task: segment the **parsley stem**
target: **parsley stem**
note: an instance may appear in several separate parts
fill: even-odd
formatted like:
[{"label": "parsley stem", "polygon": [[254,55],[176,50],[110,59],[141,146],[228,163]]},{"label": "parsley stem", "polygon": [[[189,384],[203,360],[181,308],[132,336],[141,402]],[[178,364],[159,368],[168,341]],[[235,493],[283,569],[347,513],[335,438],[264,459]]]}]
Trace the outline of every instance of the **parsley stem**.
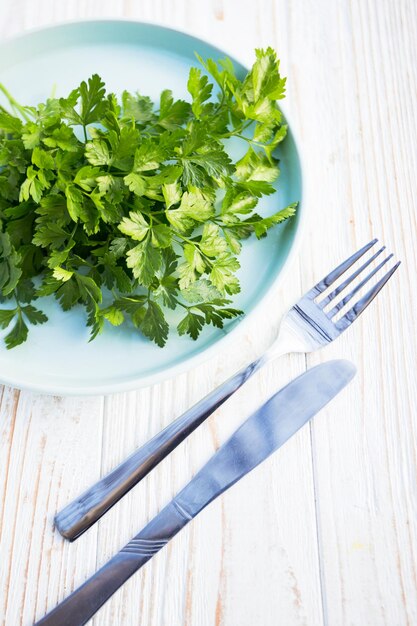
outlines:
[{"label": "parsley stem", "polygon": [[249,127],[253,122],[254,121],[250,120],[245,124],[244,124],[239,128],[233,130],[218,137],[224,139],[232,137],[237,137],[245,139],[249,139],[239,134],[241,133]]},{"label": "parsley stem", "polygon": [[244,140],[251,144],[251,145],[255,145],[262,148],[265,148],[265,144],[262,143],[254,140],[254,139],[249,138],[239,134],[234,135],[234,136]]},{"label": "parsley stem", "polygon": [[180,234],[178,231],[174,230],[174,235],[184,241],[191,244],[192,245],[197,245],[197,242],[194,242],[188,238]]},{"label": "parsley stem", "polygon": [[17,307],[16,308],[16,313],[20,321],[22,318],[22,309],[21,304],[16,293],[16,290],[13,291],[15,292],[13,292]]},{"label": "parsley stem", "polygon": [[[201,250],[201,246],[199,242],[195,242],[187,238],[183,237],[176,231],[174,231],[174,236],[177,236],[191,245],[197,248],[199,248],[198,252],[205,260],[207,264],[211,267],[213,266],[213,261]],[[177,243],[181,243],[178,240]]]},{"label": "parsley stem", "polygon": [[177,304],[183,308],[186,308],[184,309],[189,310],[191,307],[188,306],[183,303],[174,296],[172,296],[173,299],[176,303]]},{"label": "parsley stem", "polygon": [[225,102],[226,96],[225,92],[222,89],[222,94],[221,99],[218,104],[216,108],[213,113],[213,116],[217,115],[221,109]]},{"label": "parsley stem", "polygon": [[31,119],[27,114],[27,108],[26,108],[19,104],[16,100],[9,92],[5,87],[4,85],[0,83],[0,91],[5,95],[13,109],[19,112],[25,120],[27,122],[31,121]]}]

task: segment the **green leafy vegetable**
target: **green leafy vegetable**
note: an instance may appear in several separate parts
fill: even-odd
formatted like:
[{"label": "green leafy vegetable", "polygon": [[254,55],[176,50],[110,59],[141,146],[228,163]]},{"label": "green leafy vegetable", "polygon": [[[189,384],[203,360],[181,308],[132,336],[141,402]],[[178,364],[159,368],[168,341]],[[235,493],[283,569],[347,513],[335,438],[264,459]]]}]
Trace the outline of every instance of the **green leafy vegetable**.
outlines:
[{"label": "green leafy vegetable", "polygon": [[[231,60],[200,60],[202,67],[190,69],[187,87],[191,101],[177,100],[168,88],[162,92],[157,106],[144,94],[123,92],[120,99],[107,91],[101,78],[95,74],[64,98],[51,98],[35,107],[22,106],[0,85],[10,110],[0,106],[0,303],[0,328],[5,330],[5,344],[10,349],[27,340],[29,326],[48,322],[44,313],[33,304],[38,298],[54,296],[65,311],[79,305],[84,306],[92,340],[108,324],[115,326],[127,323],[161,347],[166,343],[170,329],[166,316],[167,308],[183,311],[176,332],[196,339],[207,323],[219,327],[242,312],[232,307],[230,297],[240,291],[238,276],[241,241],[251,235],[262,238],[272,226],[295,215],[296,203],[281,209],[270,217],[255,213],[260,197],[274,193],[279,171],[275,150],[285,138],[287,129],[276,101],[284,97],[285,79],[281,77],[274,50],[256,50],[255,64],[243,79],[237,76]],[[228,141],[240,142],[241,156],[235,163],[228,154]]]}]

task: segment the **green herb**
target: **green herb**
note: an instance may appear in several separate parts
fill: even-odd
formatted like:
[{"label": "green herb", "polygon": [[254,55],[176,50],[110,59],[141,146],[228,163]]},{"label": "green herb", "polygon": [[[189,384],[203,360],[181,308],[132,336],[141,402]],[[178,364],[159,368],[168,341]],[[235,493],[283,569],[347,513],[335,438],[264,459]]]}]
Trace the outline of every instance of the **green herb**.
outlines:
[{"label": "green herb", "polygon": [[[96,74],[71,92],[67,98],[50,99],[36,107],[22,106],[0,85],[11,110],[0,106],[0,300],[8,305],[0,313],[0,328],[12,328],[5,340],[8,349],[17,346],[28,338],[28,324],[44,324],[48,318],[32,304],[40,297],[53,295],[65,311],[82,304],[94,339],[107,323],[117,326],[128,322],[161,347],[166,343],[169,331],[165,311],[179,308],[184,314],[177,327],[178,333],[196,339],[206,323],[221,328],[225,321],[243,313],[232,307],[230,297],[241,290],[237,276],[241,240],[250,236],[263,237],[271,227],[295,214],[295,203],[264,219],[254,211],[261,196],[274,193],[279,170],[274,151],[287,133],[277,102],[284,96],[285,79],[281,77],[275,52],[271,48],[256,51],[256,61],[247,76],[240,81],[230,60],[200,60],[203,69],[191,68],[187,85],[192,101],[175,100],[170,90],[163,91],[156,107],[146,95],[124,92],[120,99],[105,90],[104,82]],[[227,153],[227,143],[237,136],[246,147],[245,155],[235,164]]]}]

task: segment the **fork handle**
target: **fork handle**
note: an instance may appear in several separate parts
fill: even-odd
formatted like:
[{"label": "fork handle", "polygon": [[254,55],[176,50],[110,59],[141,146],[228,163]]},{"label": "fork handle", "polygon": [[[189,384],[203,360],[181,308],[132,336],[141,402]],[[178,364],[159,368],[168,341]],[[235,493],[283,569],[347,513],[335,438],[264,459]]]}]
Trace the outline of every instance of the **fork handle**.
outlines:
[{"label": "fork handle", "polygon": [[62,536],[71,541],[75,540],[96,522],[134,486],[143,478],[235,392],[267,361],[268,357],[265,353],[263,356],[242,369],[206,396],[137,450],[118,466],[58,513],[55,518],[55,524]]}]

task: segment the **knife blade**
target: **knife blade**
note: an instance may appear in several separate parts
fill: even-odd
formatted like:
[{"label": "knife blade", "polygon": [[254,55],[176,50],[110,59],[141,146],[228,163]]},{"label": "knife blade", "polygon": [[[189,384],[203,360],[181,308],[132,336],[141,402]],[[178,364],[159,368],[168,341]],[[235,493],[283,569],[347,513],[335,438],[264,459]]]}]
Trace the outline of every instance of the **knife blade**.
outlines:
[{"label": "knife blade", "polygon": [[300,376],[274,395],[247,419],[219,449],[195,476],[153,520],[94,575],[47,615],[34,626],[83,626],[125,581],[149,560],[203,509],[212,501],[258,465],[281,446],[348,384],[355,374],[356,368],[348,360],[334,360],[315,367]]}]

